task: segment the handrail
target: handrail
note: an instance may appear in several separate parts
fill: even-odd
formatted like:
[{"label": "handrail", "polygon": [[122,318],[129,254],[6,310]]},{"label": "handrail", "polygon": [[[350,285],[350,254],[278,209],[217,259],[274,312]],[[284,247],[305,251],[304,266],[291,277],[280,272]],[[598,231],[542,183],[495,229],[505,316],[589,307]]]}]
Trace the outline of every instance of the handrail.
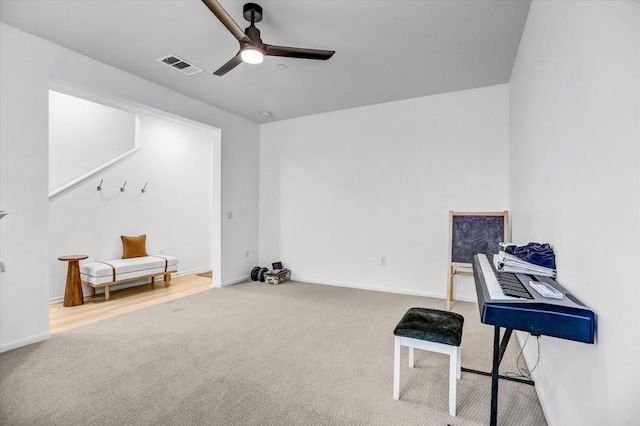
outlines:
[{"label": "handrail", "polygon": [[136,147],[114,158],[79,177],[61,186],[50,192],[48,197],[50,199],[56,196],[74,186],[84,181],[98,173],[106,168],[119,161],[131,155],[143,147]]}]

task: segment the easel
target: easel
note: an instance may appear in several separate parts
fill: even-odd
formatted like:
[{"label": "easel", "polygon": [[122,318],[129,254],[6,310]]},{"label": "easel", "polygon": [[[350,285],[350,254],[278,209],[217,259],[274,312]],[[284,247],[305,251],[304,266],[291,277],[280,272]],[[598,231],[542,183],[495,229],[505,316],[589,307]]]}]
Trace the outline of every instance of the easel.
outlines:
[{"label": "easel", "polygon": [[499,242],[509,242],[508,211],[498,212],[459,212],[449,211],[449,257],[448,280],[446,303],[446,309],[450,310],[454,292],[454,275],[460,275],[473,276],[471,262],[473,255],[479,252],[489,251],[497,254]]}]

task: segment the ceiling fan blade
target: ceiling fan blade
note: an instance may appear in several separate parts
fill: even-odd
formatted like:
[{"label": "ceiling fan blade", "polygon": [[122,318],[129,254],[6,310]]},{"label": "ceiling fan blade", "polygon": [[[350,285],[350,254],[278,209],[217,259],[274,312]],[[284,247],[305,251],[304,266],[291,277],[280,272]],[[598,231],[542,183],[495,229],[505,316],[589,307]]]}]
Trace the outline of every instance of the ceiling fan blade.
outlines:
[{"label": "ceiling fan blade", "polygon": [[219,76],[222,76],[233,69],[234,68],[242,62],[242,59],[239,51],[236,56],[235,56],[225,64],[212,74]]},{"label": "ceiling fan blade", "polygon": [[336,51],[314,49],[280,46],[276,46],[265,44],[266,51],[266,55],[271,56],[276,56],[298,58],[322,60],[326,60],[332,57],[335,52]]},{"label": "ceiling fan blade", "polygon": [[240,26],[235,22],[216,0],[201,0],[209,9],[221,22],[234,36],[238,41],[243,41],[252,42],[249,38],[244,32]]}]

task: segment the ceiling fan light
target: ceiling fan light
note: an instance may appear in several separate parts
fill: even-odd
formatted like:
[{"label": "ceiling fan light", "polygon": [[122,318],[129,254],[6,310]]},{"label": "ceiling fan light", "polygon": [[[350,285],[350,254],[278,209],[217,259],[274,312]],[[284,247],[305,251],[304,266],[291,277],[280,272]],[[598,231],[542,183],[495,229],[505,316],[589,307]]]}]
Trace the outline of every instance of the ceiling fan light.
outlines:
[{"label": "ceiling fan light", "polygon": [[241,54],[241,58],[245,63],[254,64],[258,64],[263,62],[264,56],[263,52],[258,48],[251,46],[249,46],[242,49]]}]

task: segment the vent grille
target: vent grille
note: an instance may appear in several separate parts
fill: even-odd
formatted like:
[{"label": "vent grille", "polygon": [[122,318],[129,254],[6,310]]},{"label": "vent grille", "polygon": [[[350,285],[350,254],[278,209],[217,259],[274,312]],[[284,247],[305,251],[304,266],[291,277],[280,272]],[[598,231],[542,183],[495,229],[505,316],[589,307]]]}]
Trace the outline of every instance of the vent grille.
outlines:
[{"label": "vent grille", "polygon": [[203,71],[202,69],[192,64],[191,64],[177,56],[172,54],[169,54],[157,59],[157,61],[162,63],[175,69],[187,75],[193,75]]}]

